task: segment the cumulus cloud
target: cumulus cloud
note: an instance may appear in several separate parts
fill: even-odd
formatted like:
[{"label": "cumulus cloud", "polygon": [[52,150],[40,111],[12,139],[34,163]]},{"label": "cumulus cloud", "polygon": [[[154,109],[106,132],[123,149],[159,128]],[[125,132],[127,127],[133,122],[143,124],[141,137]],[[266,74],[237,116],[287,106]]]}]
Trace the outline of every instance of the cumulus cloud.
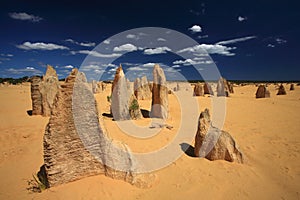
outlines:
[{"label": "cumulus cloud", "polygon": [[177,53],[189,52],[197,54],[203,54],[204,50],[209,54],[218,54],[227,56],[231,56],[236,55],[233,53],[229,51],[237,48],[235,47],[227,47],[223,45],[217,44],[200,44],[202,45],[198,45],[191,47],[186,48],[178,51]]},{"label": "cumulus cloud", "polygon": [[96,43],[92,42],[78,42],[72,39],[67,39],[64,41],[70,42],[70,43],[86,47],[92,47],[96,45]]},{"label": "cumulus cloud", "polygon": [[146,49],[144,50],[144,54],[149,55],[156,54],[160,54],[167,53],[167,51],[171,51],[171,49],[167,47],[158,47],[156,48],[150,49]]},{"label": "cumulus cloud", "polygon": [[25,21],[38,22],[42,20],[44,19],[38,16],[36,16],[29,14],[28,14],[24,12],[19,13],[13,12],[14,13],[9,13],[9,15],[12,19],[21,20]]},{"label": "cumulus cloud", "polygon": [[118,47],[114,47],[113,51],[116,52],[122,52],[120,51],[129,52],[136,51],[138,48],[132,44],[128,43],[123,45],[122,45]]},{"label": "cumulus cloud", "polygon": [[163,42],[167,40],[163,38],[162,38],[158,38],[157,41],[162,41]]},{"label": "cumulus cloud", "polygon": [[74,51],[72,51],[71,54],[75,54],[77,53],[90,55],[96,57],[105,58],[109,58],[118,57],[122,55],[120,54],[115,53],[109,54],[103,54],[95,51],[85,50],[80,50],[76,52]]},{"label": "cumulus cloud", "polygon": [[203,64],[212,64],[213,62],[209,60],[196,61],[192,59],[187,59],[185,60],[177,60],[172,63],[175,65],[181,65],[186,66],[190,65]]},{"label": "cumulus cloud", "polygon": [[111,40],[109,39],[105,40],[102,42],[105,44],[110,44]]},{"label": "cumulus cloud", "polygon": [[146,63],[141,66],[145,67],[154,67],[155,63],[153,63],[149,62],[151,63]]},{"label": "cumulus cloud", "polygon": [[247,18],[242,16],[238,16],[238,21],[242,22],[243,21],[247,20]]},{"label": "cumulus cloud", "polygon": [[256,38],[256,36],[248,36],[246,37],[239,38],[223,41],[221,41],[215,44],[223,45],[230,44],[231,44],[244,41]]},{"label": "cumulus cloud", "polygon": [[144,68],[136,66],[137,67],[131,67],[126,70],[130,71],[145,71],[149,69],[145,68]]},{"label": "cumulus cloud", "polygon": [[69,48],[64,46],[51,43],[38,42],[34,43],[28,42],[24,42],[23,44],[19,45],[17,45],[17,49],[18,48],[26,50],[60,50],[69,49]]},{"label": "cumulus cloud", "polygon": [[67,65],[62,68],[68,69],[72,69],[75,68],[71,65]]},{"label": "cumulus cloud", "polygon": [[132,39],[138,39],[138,36],[133,34],[129,34],[125,36],[127,37],[125,38]]},{"label": "cumulus cloud", "polygon": [[202,28],[198,25],[194,25],[188,29],[195,33],[198,32],[202,32]]},{"label": "cumulus cloud", "polygon": [[276,46],[272,44],[268,44],[267,47],[275,48],[274,47]]}]

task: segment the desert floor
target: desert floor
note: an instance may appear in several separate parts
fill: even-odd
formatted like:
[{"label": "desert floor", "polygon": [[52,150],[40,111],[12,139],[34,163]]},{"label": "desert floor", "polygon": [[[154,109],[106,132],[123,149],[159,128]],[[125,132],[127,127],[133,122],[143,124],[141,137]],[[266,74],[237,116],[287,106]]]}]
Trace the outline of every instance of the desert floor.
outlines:
[{"label": "desert floor", "polygon": [[[30,86],[26,84],[21,86],[0,87],[0,199],[152,199],[300,199],[300,87],[296,86],[294,91],[287,90],[287,96],[276,96],[275,85],[270,85],[271,98],[261,99],[255,99],[256,86],[252,85],[240,87],[234,87],[235,93],[226,99],[226,118],[223,130],[228,131],[235,139],[244,154],[245,164],[240,164],[223,161],[211,161],[201,158],[194,158],[183,152],[180,158],[166,167],[154,172],[158,179],[151,188],[141,189],[119,180],[114,180],[102,175],[90,177],[46,190],[40,193],[33,192],[29,189],[28,182],[32,180],[32,175],[36,174],[43,162],[43,133],[49,118],[40,116],[31,116],[26,112],[31,109]],[[105,126],[110,137],[125,142],[135,152],[148,152],[162,147],[172,141],[180,125],[180,115],[179,103],[174,94],[169,94],[170,116],[167,123],[173,126],[172,130],[164,128],[156,135],[150,138],[141,140],[135,139],[123,133],[112,119],[108,117],[103,117]],[[110,91],[109,86],[104,93],[95,94],[100,113],[109,113],[109,104],[106,99]],[[199,102],[199,110],[203,110],[207,107],[211,109],[211,98],[206,97],[193,97]],[[190,129],[196,133],[198,113],[190,116]],[[142,109],[150,110],[150,100],[140,101]],[[151,119],[147,118],[134,122],[140,125],[149,125]],[[194,145],[194,141],[190,140],[187,145]],[[288,85],[284,86],[289,89]]]}]

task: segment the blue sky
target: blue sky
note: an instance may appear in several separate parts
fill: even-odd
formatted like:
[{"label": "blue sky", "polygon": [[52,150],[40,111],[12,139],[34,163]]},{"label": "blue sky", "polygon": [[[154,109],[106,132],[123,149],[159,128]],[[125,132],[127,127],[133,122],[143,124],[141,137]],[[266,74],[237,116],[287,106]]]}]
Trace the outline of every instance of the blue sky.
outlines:
[{"label": "blue sky", "polygon": [[[60,78],[65,77],[74,66],[96,77],[104,72],[102,79],[111,79],[117,66],[122,64],[130,79],[150,72],[149,67],[156,63],[161,64],[167,72],[167,76],[171,78],[176,73],[181,75],[188,79],[196,79],[200,77],[193,68],[193,64],[199,66],[203,73],[209,72],[211,65],[217,66],[221,74],[228,79],[233,80],[300,80],[299,44],[300,26],[300,4],[295,1],[203,1],[199,0],[185,1],[103,1],[84,1],[80,2],[66,1],[53,1],[46,3],[39,1],[13,1],[0,2],[0,77],[16,77],[40,75],[45,72],[47,64],[55,66]],[[170,40],[166,34],[155,37],[151,35],[151,44],[155,43],[155,46],[143,44],[147,34],[142,31],[124,34],[117,43],[110,38],[121,32],[140,27],[160,27],[184,34],[196,41],[198,45],[186,46],[185,51],[195,55],[187,59],[176,55],[182,49],[178,49],[175,53],[173,44],[180,45],[184,40]],[[209,53],[208,58],[202,55]]]}]

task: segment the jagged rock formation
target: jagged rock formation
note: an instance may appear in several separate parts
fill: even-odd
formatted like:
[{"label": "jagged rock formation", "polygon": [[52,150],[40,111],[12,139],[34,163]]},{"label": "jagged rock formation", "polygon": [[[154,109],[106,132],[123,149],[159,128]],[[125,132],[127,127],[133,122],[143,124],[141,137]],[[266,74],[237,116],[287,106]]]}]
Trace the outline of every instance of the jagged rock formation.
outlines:
[{"label": "jagged rock formation", "polygon": [[113,116],[114,120],[118,121],[121,120],[128,120],[130,119],[129,110],[129,101],[128,86],[126,78],[121,65],[120,66],[116,71],[116,72],[112,87],[111,107],[111,112]]},{"label": "jagged rock formation", "polygon": [[220,78],[217,85],[217,96],[224,96],[229,97],[229,89],[228,84],[225,78],[221,77]]},{"label": "jagged rock formation", "polygon": [[137,99],[140,100],[144,100],[151,99],[151,93],[148,81],[146,76],[144,76],[140,79],[141,78],[136,78],[136,80],[134,82],[134,93]]},{"label": "jagged rock formation", "polygon": [[110,177],[123,180],[140,187],[146,187],[150,185],[141,176],[137,176],[135,172],[138,166],[135,159],[126,145],[116,143],[107,137],[101,118],[99,119],[95,100],[91,89],[86,82],[85,74],[79,73],[77,69],[73,69],[71,73],[66,79],[59,92],[53,106],[52,114],[46,128],[44,138],[44,168],[45,172],[40,174],[45,174],[42,180],[46,186],[51,187],[77,180],[89,176],[103,174]]},{"label": "jagged rock formation", "polygon": [[56,96],[60,86],[59,82],[58,77],[55,70],[52,66],[48,65],[47,68],[46,74],[44,75],[41,83],[40,84],[39,88],[42,98],[42,115],[45,116],[50,116],[54,100]]},{"label": "jagged rock formation", "polygon": [[167,119],[168,117],[168,89],[166,83],[166,78],[163,69],[157,64],[155,64],[153,70],[153,79],[152,98],[152,105],[151,109],[150,116],[154,118],[158,118]]},{"label": "jagged rock formation", "polygon": [[259,86],[256,92],[256,98],[268,98],[270,97],[270,93],[267,89],[266,86],[262,85],[259,85]]},{"label": "jagged rock formation", "polygon": [[198,122],[198,127],[197,132],[195,138],[195,144],[194,153],[196,157],[204,157],[210,160],[225,160],[230,162],[234,162],[243,163],[243,156],[237,145],[235,141],[230,134],[213,126],[210,118],[209,110],[205,108],[205,111],[200,114]]},{"label": "jagged rock formation", "polygon": [[295,84],[291,84],[290,86],[290,90],[295,90],[294,85]]},{"label": "jagged rock formation", "polygon": [[214,93],[210,84],[206,82],[204,84],[204,94],[207,94],[214,95]]},{"label": "jagged rock formation", "polygon": [[39,87],[42,80],[40,77],[36,76],[35,76],[30,79],[31,84],[31,91],[32,109],[32,115],[42,115],[42,95],[41,95]]},{"label": "jagged rock formation", "polygon": [[283,85],[281,84],[278,89],[277,95],[286,95],[287,94]]},{"label": "jagged rock formation", "polygon": [[197,83],[196,85],[195,83],[194,92],[194,96],[204,96],[204,93],[203,88],[201,84],[202,83]]}]

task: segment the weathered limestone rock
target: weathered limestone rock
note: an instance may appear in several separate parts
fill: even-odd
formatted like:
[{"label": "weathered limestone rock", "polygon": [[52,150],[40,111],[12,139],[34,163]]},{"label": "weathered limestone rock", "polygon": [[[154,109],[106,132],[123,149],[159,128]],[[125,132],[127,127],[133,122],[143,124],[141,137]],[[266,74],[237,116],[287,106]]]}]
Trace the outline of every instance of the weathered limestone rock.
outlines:
[{"label": "weathered limestone rock", "polygon": [[256,92],[256,98],[268,98],[270,97],[270,93],[267,89],[266,86],[262,85],[259,85],[259,86]]},{"label": "weathered limestone rock", "polygon": [[85,74],[79,73],[77,69],[73,69],[71,73],[66,79],[60,90],[54,103],[51,117],[45,131],[44,140],[44,162],[45,176],[44,183],[47,187],[51,187],[77,180],[89,176],[103,174],[110,177],[123,180],[135,185],[146,188],[147,184],[140,176],[137,176],[135,172],[138,166],[135,159],[126,145],[116,143],[108,138],[103,127],[102,119],[99,120],[95,99],[91,89],[86,82]]},{"label": "weathered limestone rock", "polygon": [[214,93],[210,84],[206,82],[204,84],[204,94],[207,94],[214,95]]},{"label": "weathered limestone rock", "polygon": [[101,93],[99,92],[103,90],[102,89],[101,84],[98,84],[97,81],[93,80],[92,81],[92,91],[94,94]]},{"label": "weathered limestone rock", "polygon": [[234,93],[233,84],[229,82],[227,82],[229,91],[230,93]]},{"label": "weathered limestone rock", "polygon": [[230,162],[234,162],[243,163],[243,156],[237,145],[235,141],[230,134],[213,126],[210,118],[209,110],[205,108],[205,111],[200,113],[198,124],[198,129],[195,138],[195,144],[194,153],[196,157],[204,157],[210,160],[225,160]]},{"label": "weathered limestone rock", "polygon": [[141,78],[137,78],[134,82],[134,93],[137,99],[140,100],[144,100],[151,99],[151,93],[148,81],[146,76],[144,76],[140,79]]},{"label": "weathered limestone rock", "polygon": [[197,83],[196,85],[195,83],[194,92],[194,96],[204,96],[204,93],[203,88],[201,84],[202,83]]},{"label": "weathered limestone rock", "polygon": [[41,95],[39,87],[42,80],[40,77],[36,76],[34,76],[33,78],[32,76],[30,83],[31,81],[31,91],[32,109],[32,115],[42,115],[42,93]]},{"label": "weathered limestone rock", "polygon": [[118,121],[121,120],[128,120],[130,119],[129,108],[129,101],[128,86],[126,78],[121,65],[120,66],[116,71],[116,72],[112,87],[111,107],[111,110],[114,120]]},{"label": "weathered limestone rock", "polygon": [[168,89],[166,83],[166,78],[163,69],[157,64],[155,64],[153,71],[153,79],[152,98],[152,105],[151,109],[150,116],[154,118],[158,118],[167,119],[168,117]]},{"label": "weathered limestone rock", "polygon": [[295,84],[291,84],[290,86],[290,90],[295,90],[294,85]]},{"label": "weathered limestone rock", "polygon": [[41,95],[42,95],[42,115],[45,116],[50,116],[54,100],[60,87],[58,77],[55,70],[52,66],[48,65],[47,68],[46,74],[44,75],[39,87]]},{"label": "weathered limestone rock", "polygon": [[286,95],[286,92],[284,86],[281,84],[278,89],[278,91],[277,95]]},{"label": "weathered limestone rock", "polygon": [[224,96],[229,97],[229,90],[227,80],[221,77],[220,78],[217,85],[217,96]]}]

